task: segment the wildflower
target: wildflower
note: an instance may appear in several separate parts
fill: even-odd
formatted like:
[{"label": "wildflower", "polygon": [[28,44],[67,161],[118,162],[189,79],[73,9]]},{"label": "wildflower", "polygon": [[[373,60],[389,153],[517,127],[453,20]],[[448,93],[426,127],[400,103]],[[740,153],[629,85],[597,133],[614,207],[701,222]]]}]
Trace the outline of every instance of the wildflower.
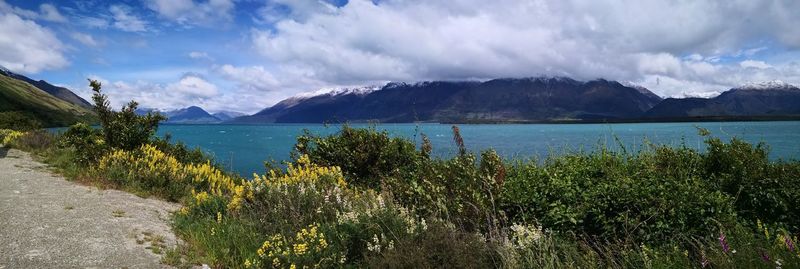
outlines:
[{"label": "wildflower", "polygon": [[221,223],[222,221],[222,216],[221,212],[218,211],[217,214],[217,223]]},{"label": "wildflower", "polygon": [[294,244],[293,249],[296,255],[304,255],[308,249],[307,244],[302,243],[300,244]]},{"label": "wildflower", "polygon": [[290,269],[296,269],[296,265],[295,264],[291,264],[290,267]]},{"label": "wildflower", "polygon": [[770,261],[770,257],[769,256],[766,252],[762,251],[761,251],[760,255],[763,261],[768,262]]},{"label": "wildflower", "polygon": [[720,233],[719,241],[721,246],[724,253],[728,253],[729,249],[729,246],[726,239],[725,235],[722,233]]},{"label": "wildflower", "polygon": [[787,249],[791,252],[795,252],[795,247],[793,242],[789,236],[785,237],[785,242]]},{"label": "wildflower", "polygon": [[251,263],[250,259],[246,259],[244,263],[245,268],[251,268],[252,266],[252,261]]}]

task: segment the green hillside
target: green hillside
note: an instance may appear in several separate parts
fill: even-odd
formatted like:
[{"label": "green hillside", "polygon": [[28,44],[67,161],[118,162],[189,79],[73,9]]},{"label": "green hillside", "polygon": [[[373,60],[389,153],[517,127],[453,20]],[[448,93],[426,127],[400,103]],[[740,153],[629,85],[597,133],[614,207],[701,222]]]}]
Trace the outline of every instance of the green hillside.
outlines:
[{"label": "green hillside", "polygon": [[4,76],[0,76],[0,128],[7,128],[24,126],[31,122],[37,122],[43,127],[52,127],[67,126],[80,121],[94,121],[94,115],[90,110],[57,98],[40,89],[33,86],[23,81]]}]

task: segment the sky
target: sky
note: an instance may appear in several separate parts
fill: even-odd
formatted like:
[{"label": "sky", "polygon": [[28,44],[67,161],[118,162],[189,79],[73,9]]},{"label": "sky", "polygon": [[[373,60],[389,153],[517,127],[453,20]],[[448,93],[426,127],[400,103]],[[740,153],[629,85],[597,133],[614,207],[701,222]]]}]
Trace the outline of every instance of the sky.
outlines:
[{"label": "sky", "polygon": [[580,80],[603,78],[646,87],[662,97],[712,96],[745,83],[778,80],[800,86],[800,1],[786,0],[655,1],[641,0],[571,0],[549,1],[525,0],[221,0],[82,0],[66,1],[0,0],[0,65],[15,72],[70,88],[87,99],[90,95],[87,78],[100,80],[115,107],[134,99],[144,107],[166,110],[198,105],[212,112],[227,111],[254,113],[291,96],[326,88],[378,85],[391,81],[411,82],[433,80],[483,80],[506,77],[565,76]]}]

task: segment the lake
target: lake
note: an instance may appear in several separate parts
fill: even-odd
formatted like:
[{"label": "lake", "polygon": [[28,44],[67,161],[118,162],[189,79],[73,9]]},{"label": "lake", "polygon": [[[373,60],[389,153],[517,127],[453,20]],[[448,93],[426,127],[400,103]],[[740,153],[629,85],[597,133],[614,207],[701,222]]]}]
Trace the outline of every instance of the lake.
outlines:
[{"label": "lake", "polygon": [[[690,147],[704,149],[703,138],[698,135],[696,126],[708,129],[716,136],[726,139],[736,136],[752,143],[764,142],[771,146],[770,157],[774,159],[800,159],[800,121],[779,121],[775,122],[707,122],[685,123],[635,123],[613,124],[512,124],[458,125],[467,148],[476,152],[493,147],[503,157],[525,159],[540,158],[567,150],[591,150],[603,144],[619,150],[620,141],[629,152],[640,149],[644,140],[660,144],[679,145],[684,143]],[[247,177],[255,172],[264,173],[263,162],[270,159],[279,161],[288,159],[296,137],[306,129],[315,134],[331,134],[337,132],[341,126],[335,125],[325,126],[321,124],[270,124],[266,125],[161,125],[158,135],[171,134],[173,141],[181,141],[192,147],[199,146],[226,167]],[[392,136],[400,136],[415,140],[419,144],[421,140],[419,133],[427,134],[432,143],[434,156],[451,156],[458,151],[452,140],[451,124],[378,124],[375,128],[388,131]],[[366,124],[352,124],[353,127],[366,127]]]}]

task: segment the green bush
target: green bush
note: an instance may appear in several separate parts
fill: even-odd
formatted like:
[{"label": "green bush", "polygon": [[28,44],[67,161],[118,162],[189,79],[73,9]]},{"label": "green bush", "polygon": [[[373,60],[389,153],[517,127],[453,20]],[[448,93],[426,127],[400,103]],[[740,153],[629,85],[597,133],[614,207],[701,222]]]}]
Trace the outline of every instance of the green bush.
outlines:
[{"label": "green bush", "polygon": [[537,221],[547,228],[580,236],[598,237],[602,240],[658,243],[684,237],[702,237],[715,233],[721,226],[735,224],[735,216],[730,197],[710,187],[707,181],[692,172],[699,161],[699,154],[688,148],[675,149],[663,147],[641,152],[637,156],[612,152],[602,149],[594,153],[577,153],[548,158],[542,165],[527,163],[514,166],[508,171],[502,206],[514,221]]},{"label": "green bush", "polygon": [[79,123],[69,127],[61,136],[59,143],[60,148],[70,148],[74,149],[76,157],[75,161],[82,165],[87,165],[95,163],[109,150],[109,146],[105,142],[100,131],[84,123]]},{"label": "green bush", "polygon": [[771,162],[768,158],[768,147],[763,144],[752,145],[734,137],[728,144],[717,138],[707,138],[708,151],[703,156],[703,161],[705,176],[714,185],[714,189],[720,190],[734,198],[736,210],[740,216],[751,223],[755,223],[759,219],[767,223],[776,223],[784,225],[795,231],[800,230],[800,210],[796,209],[800,201],[800,162]]},{"label": "green bush", "polygon": [[94,102],[94,110],[98,116],[100,122],[102,134],[106,144],[110,147],[119,149],[132,150],[137,148],[144,144],[148,143],[155,134],[158,128],[158,124],[166,119],[162,114],[148,112],[147,115],[142,116],[135,114],[138,104],[134,101],[130,102],[119,111],[114,111],[109,107],[109,103],[106,95],[101,92],[101,83],[95,80],[90,80],[90,85],[94,93],[92,98]]},{"label": "green bush", "polygon": [[334,135],[323,137],[311,134],[307,131],[297,138],[297,142],[294,148],[293,156],[308,155],[314,163],[325,166],[337,166],[341,168],[349,183],[359,186],[373,188],[378,188],[384,179],[401,173],[406,170],[412,169],[421,155],[416,151],[414,143],[404,138],[391,138],[386,131],[378,131],[373,128],[357,129],[344,125],[338,133]]}]

